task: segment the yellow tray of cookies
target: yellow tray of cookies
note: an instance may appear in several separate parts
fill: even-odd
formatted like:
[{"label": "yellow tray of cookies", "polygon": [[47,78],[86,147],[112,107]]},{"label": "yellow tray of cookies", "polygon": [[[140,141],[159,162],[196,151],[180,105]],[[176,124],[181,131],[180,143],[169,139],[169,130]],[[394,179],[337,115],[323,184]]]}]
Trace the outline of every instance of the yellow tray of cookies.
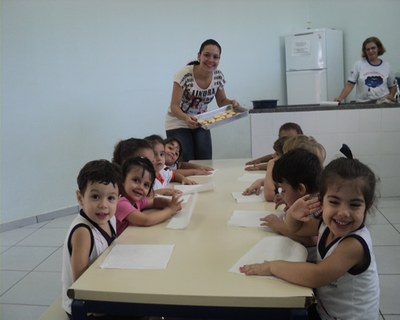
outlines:
[{"label": "yellow tray of cookies", "polygon": [[236,120],[244,117],[248,115],[248,109],[241,107],[233,107],[231,104],[226,106],[222,107],[194,116],[198,119],[198,121],[201,125],[201,127],[208,130],[217,126],[229,123]]}]

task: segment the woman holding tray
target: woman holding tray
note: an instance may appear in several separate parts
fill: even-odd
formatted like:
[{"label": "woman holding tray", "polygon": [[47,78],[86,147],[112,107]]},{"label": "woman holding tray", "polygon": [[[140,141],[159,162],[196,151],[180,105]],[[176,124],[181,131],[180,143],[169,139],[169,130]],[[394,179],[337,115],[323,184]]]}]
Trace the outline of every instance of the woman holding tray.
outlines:
[{"label": "woman holding tray", "polygon": [[234,108],[240,104],[235,100],[231,100],[226,97],[224,89],[225,79],[223,73],[217,69],[219,64],[221,52],[221,47],[217,41],[209,39],[202,43],[198,55],[198,59],[189,63],[175,75],[172,94],[171,103],[167,113],[165,122],[167,138],[177,138],[182,144],[183,153],[180,160],[185,161],[205,159],[212,159],[212,144],[210,131],[202,128],[194,116],[206,112],[209,103],[215,98],[219,107],[231,104]]}]

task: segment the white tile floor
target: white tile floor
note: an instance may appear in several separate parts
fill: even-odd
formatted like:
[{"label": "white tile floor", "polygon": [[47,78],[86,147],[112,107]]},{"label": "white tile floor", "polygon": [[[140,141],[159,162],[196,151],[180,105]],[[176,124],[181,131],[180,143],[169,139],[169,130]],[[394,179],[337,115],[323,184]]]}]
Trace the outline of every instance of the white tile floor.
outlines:
[{"label": "white tile floor", "polygon": [[[75,215],[71,215],[29,226],[0,233],[0,320],[38,320],[48,307],[61,293],[61,257],[62,245],[67,229]],[[381,319],[390,320],[400,320],[400,307],[398,293],[400,286],[400,198],[385,198],[379,200],[378,209],[375,215],[369,219],[370,229],[373,236],[376,257],[379,269],[381,290]]]}]

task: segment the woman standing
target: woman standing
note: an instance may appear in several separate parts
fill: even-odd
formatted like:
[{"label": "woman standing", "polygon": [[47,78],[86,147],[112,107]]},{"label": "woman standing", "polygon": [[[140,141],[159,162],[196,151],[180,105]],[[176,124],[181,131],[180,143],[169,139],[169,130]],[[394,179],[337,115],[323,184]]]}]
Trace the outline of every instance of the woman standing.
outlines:
[{"label": "woman standing", "polygon": [[206,112],[209,103],[215,98],[219,107],[231,104],[234,106],[240,106],[236,100],[231,100],[226,97],[224,89],[225,79],[223,73],[218,69],[221,53],[221,47],[218,42],[212,39],[208,39],[202,43],[196,61],[191,62],[177,73],[174,80],[171,102],[165,121],[166,129],[166,134],[168,138],[177,138],[182,144],[183,153],[180,161],[187,161],[197,159],[212,159],[212,144],[210,131],[202,128],[194,116]]},{"label": "woman standing", "polygon": [[397,92],[396,80],[389,64],[378,57],[384,54],[386,50],[380,40],[376,37],[369,37],[363,42],[362,49],[362,59],[356,62],[344,87],[340,95],[335,100],[341,103],[349,94],[356,84],[356,102],[375,102],[379,103],[388,102],[388,103],[395,102],[395,96]]}]

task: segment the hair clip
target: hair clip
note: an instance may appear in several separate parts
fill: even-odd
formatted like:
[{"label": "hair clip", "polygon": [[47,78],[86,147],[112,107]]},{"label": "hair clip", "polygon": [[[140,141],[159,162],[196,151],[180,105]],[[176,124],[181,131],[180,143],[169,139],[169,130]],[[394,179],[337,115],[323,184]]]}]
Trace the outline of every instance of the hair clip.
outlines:
[{"label": "hair clip", "polygon": [[348,159],[353,159],[353,155],[352,152],[349,147],[345,144],[344,143],[340,149],[340,152]]}]

